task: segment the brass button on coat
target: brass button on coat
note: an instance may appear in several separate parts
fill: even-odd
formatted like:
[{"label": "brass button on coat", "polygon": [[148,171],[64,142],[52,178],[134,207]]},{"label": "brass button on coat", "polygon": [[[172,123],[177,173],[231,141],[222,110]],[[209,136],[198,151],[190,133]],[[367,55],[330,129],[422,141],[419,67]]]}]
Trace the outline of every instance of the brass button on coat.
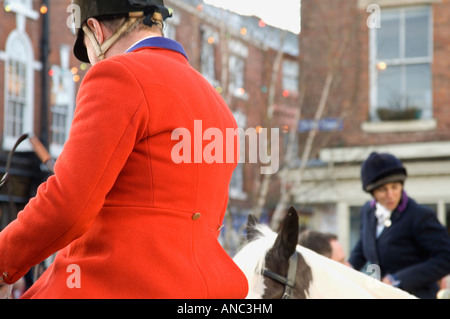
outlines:
[{"label": "brass button on coat", "polygon": [[199,219],[201,216],[201,214],[199,213],[195,213],[192,218],[194,221]]},{"label": "brass button on coat", "polygon": [[3,272],[3,273],[0,277],[0,283],[4,282],[6,278],[7,279],[9,278],[9,276],[8,272]]}]

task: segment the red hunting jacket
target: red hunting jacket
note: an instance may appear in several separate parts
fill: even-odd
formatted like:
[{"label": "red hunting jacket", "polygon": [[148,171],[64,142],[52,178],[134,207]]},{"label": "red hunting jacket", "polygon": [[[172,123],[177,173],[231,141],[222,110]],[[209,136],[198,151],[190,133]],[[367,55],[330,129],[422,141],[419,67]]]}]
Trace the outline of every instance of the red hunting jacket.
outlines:
[{"label": "red hunting jacket", "polygon": [[[238,142],[235,146],[233,161],[224,161],[227,155],[223,152],[224,163],[194,162],[196,136],[182,141],[190,143],[192,150],[184,149],[179,152],[191,152],[192,161],[177,163],[173,159],[173,148],[182,140],[173,139],[172,134],[176,128],[185,128],[194,135],[194,122],[202,124],[202,133],[209,128],[219,129],[223,134],[223,144],[225,148],[226,128],[236,128],[235,120],[221,97],[207,81],[189,65],[183,49],[177,42],[163,38],[149,38],[140,43],[125,54],[107,59],[93,66],[84,79],[77,98],[77,106],[69,138],[55,166],[55,174],[39,187],[37,194],[13,222],[0,233],[0,274],[7,283],[13,283],[23,276],[31,267],[58,251],[55,261],[24,297],[33,298],[245,298],[248,288],[246,278],[217,241],[227,205],[229,181],[238,159]],[[212,141],[202,140],[203,149]]]}]

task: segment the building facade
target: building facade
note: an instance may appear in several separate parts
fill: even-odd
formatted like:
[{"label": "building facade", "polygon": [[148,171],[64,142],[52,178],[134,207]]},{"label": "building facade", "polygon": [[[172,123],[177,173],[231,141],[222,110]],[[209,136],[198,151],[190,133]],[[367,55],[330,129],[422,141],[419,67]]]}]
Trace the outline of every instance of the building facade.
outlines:
[{"label": "building facade", "polygon": [[[432,207],[443,225],[450,226],[450,115],[448,107],[450,96],[447,89],[450,83],[449,61],[450,47],[448,43],[450,2],[437,0],[367,1],[363,0],[341,1],[327,1],[327,5],[318,5],[317,1],[302,0],[302,29],[300,39],[302,51],[302,73],[307,70],[311,75],[305,100],[304,113],[306,117],[320,98],[325,78],[331,74],[333,79],[323,118],[333,119],[338,125],[334,131],[319,131],[312,156],[316,165],[309,165],[300,184],[298,168],[289,171],[289,179],[293,186],[291,194],[295,204],[303,207],[309,213],[307,223],[309,227],[338,234],[348,254],[359,236],[359,209],[371,197],[362,190],[360,178],[360,166],[372,151],[393,153],[402,160],[408,171],[405,187],[408,194],[420,203]],[[299,132],[299,139],[304,141],[304,133]]]},{"label": "building facade", "polygon": [[[17,139],[23,134],[38,137],[50,151],[52,156],[57,158],[67,137],[73,114],[75,102],[75,94],[80,81],[87,66],[81,66],[72,55],[72,46],[74,37],[66,23],[69,17],[68,4],[64,1],[5,0],[1,2],[0,15],[0,96],[1,105],[0,112],[0,171],[5,174],[6,159]],[[28,139],[19,145],[11,163],[10,180],[0,190],[0,228],[2,228],[15,218],[17,213],[35,193],[38,186],[50,174],[41,165]]]},{"label": "building facade", "polygon": [[[299,54],[298,35],[272,27],[255,17],[244,17],[228,11],[207,5],[198,0],[166,0],[165,5],[174,9],[173,17],[167,20],[164,30],[166,37],[176,40],[184,46],[191,65],[204,75],[224,98],[242,129],[253,128],[257,133],[264,128],[275,128],[281,131],[281,144],[288,129],[296,126],[292,116],[296,112],[299,93]],[[0,131],[2,143],[0,159],[0,169],[4,170],[6,158],[18,137],[24,133],[36,135],[43,141],[53,157],[57,159],[67,137],[75,106],[76,92],[89,66],[76,60],[71,52],[75,38],[70,29],[72,8],[69,1],[51,0],[45,1],[7,0],[2,2],[0,13],[0,99],[3,106],[0,111]],[[13,209],[9,206],[11,199],[6,192],[0,198],[2,209],[2,228],[15,217],[16,212],[25,204],[48,174],[41,166],[29,142],[23,142],[14,156],[13,169],[14,180],[22,181],[21,194],[15,194],[14,200],[19,206]],[[261,180],[260,168],[262,164],[259,160],[255,163],[248,161],[248,151],[238,166],[231,181],[229,211],[231,216],[228,226],[238,228],[254,205],[257,192],[255,185]],[[268,201],[276,202],[276,192],[270,192]],[[16,183],[10,188],[19,189]],[[28,167],[20,168],[21,164]]]}]

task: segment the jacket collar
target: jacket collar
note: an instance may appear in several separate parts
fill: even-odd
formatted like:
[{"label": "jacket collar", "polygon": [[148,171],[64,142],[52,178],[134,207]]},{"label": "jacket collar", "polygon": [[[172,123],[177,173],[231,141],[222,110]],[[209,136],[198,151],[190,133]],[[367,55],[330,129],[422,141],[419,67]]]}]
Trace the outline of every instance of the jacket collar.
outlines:
[{"label": "jacket collar", "polygon": [[135,44],[126,51],[126,53],[132,52],[137,50],[140,49],[148,47],[168,49],[169,50],[177,52],[181,54],[187,59],[188,59],[187,55],[184,49],[181,44],[173,40],[167,38],[161,37],[151,37],[143,39]]},{"label": "jacket collar", "polygon": [[[402,194],[401,199],[399,204],[395,210],[400,213],[404,212],[407,206],[408,200],[408,196],[405,190],[402,190]],[[372,208],[374,208],[376,204],[376,200],[375,199],[371,201],[370,206]]]},{"label": "jacket collar", "polygon": [[402,198],[397,208],[397,210],[400,214],[401,213],[406,209],[408,201],[408,196],[407,194],[403,189],[402,194]]}]

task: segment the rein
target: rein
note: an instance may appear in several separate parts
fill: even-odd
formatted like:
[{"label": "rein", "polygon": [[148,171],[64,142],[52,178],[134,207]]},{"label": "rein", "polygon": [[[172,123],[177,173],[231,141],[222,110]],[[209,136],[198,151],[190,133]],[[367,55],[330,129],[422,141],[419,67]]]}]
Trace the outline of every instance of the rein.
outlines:
[{"label": "rein", "polygon": [[284,277],[276,273],[265,268],[262,271],[262,275],[270,278],[284,285],[285,287],[284,293],[281,299],[293,299],[293,289],[295,286],[295,282],[298,265],[298,256],[299,254],[296,250],[289,260],[289,266],[288,270],[287,277]]},{"label": "rein", "polygon": [[[39,158],[45,165],[50,172],[53,173],[54,163],[55,163],[46,149],[39,140],[39,139],[33,136],[31,137],[27,134],[22,134],[16,141],[13,147],[9,153],[6,162],[5,168],[5,172],[0,181],[0,188],[4,186],[8,181],[10,176],[10,172],[12,160],[14,154],[16,150],[22,142],[29,138],[34,151]],[[12,285],[7,285],[6,299],[9,299],[12,291]],[[34,267],[33,272],[34,270],[33,281],[36,282],[39,264]]]},{"label": "rein", "polygon": [[29,138],[31,144],[35,153],[51,173],[54,173],[54,166],[55,162],[44,146],[39,140],[38,138],[34,136],[30,137],[29,134],[25,133],[18,138],[15,143],[8,155],[5,167],[5,172],[0,181],[0,187],[4,186],[9,179],[12,160],[14,154],[16,150],[22,142]]},{"label": "rein", "polygon": [[25,140],[28,138],[28,134],[24,134],[18,138],[9,154],[8,155],[5,168],[5,172],[3,176],[0,181],[0,187],[2,187],[7,181],[10,175],[10,169],[13,155],[18,146]]}]

